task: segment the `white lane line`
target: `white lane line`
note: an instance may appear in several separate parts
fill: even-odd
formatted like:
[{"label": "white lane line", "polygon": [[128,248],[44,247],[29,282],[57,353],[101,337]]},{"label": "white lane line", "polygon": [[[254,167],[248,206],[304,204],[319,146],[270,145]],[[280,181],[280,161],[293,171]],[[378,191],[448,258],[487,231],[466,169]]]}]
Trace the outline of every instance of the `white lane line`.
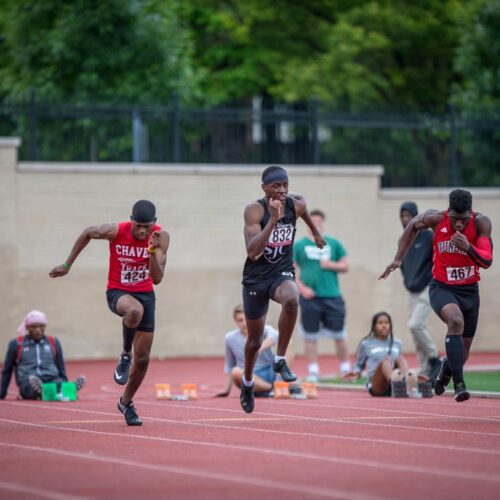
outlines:
[{"label": "white lane line", "polygon": [[[461,446],[416,442],[412,442],[396,440],[361,437],[346,436],[341,434],[325,434],[305,432],[287,431],[275,429],[266,429],[254,427],[247,427],[194,422],[186,420],[181,421],[170,419],[154,417],[141,417],[145,420],[149,420],[154,422],[167,423],[178,425],[188,425],[202,427],[211,427],[232,430],[239,430],[302,437],[311,437],[323,439],[342,440],[358,442],[378,443],[384,445],[395,445],[404,447],[423,448],[435,449],[441,451],[445,450],[490,455],[500,455],[500,450],[493,448],[467,447]],[[58,409],[70,412],[98,414],[107,416],[114,415],[108,412],[104,412],[95,410],[81,410],[59,406]],[[30,407],[38,409],[45,409],[56,410],[54,406],[40,404],[29,404]],[[246,416],[247,423],[252,423],[255,417]],[[407,426],[390,426],[405,429],[413,429],[413,427]],[[16,405],[29,406],[25,403],[10,403]],[[473,431],[462,431],[467,434],[473,434]],[[276,415],[281,418],[288,415]],[[388,426],[388,424],[380,424],[380,426]],[[157,406],[154,402],[149,404]],[[423,430],[420,427],[414,429]],[[184,407],[179,404],[178,408]],[[227,410],[233,412],[237,410]]]},{"label": "white lane line", "polygon": [[[218,472],[212,472],[202,469],[177,467],[154,464],[149,464],[142,462],[102,455],[81,453],[58,449],[34,446],[5,443],[0,442],[0,446],[8,447],[26,450],[32,452],[38,452],[63,456],[68,457],[129,467],[138,468],[159,472],[182,475],[193,476],[197,478],[202,478],[273,489],[284,491],[295,492],[332,498],[336,498],[354,500],[382,500],[382,498],[374,495],[367,495],[354,493],[349,491],[337,490],[329,488],[321,488],[313,486],[307,486],[289,481],[285,482],[274,480],[255,478],[247,476],[240,476],[233,474],[226,474]],[[123,438],[124,434],[113,434]],[[146,438],[146,436],[135,436],[137,437]]]},{"label": "white lane line", "polygon": [[141,440],[165,442],[203,447],[219,448],[227,450],[240,451],[291,458],[297,458],[305,460],[319,461],[359,467],[367,467],[385,471],[390,470],[412,474],[453,478],[457,482],[464,479],[500,483],[500,478],[499,474],[480,473],[461,469],[459,478],[455,469],[450,469],[390,463],[385,461],[379,461],[350,458],[282,450],[275,448],[267,448],[202,441],[172,438],[157,436],[148,436],[136,434],[127,434],[66,427],[52,426],[21,421],[0,419],[1,421],[24,426],[58,430],[62,431],[105,436],[116,436],[122,439],[127,437]]},{"label": "white lane line", "polygon": [[32,487],[22,484],[0,480],[0,490],[5,490],[18,493],[23,493],[37,497],[47,498],[54,500],[81,500],[91,498],[91,497],[78,496],[66,494],[52,490],[48,490],[45,486],[43,488],[38,488]]},{"label": "white lane line", "polygon": [[[343,420],[336,418],[327,418],[285,414],[259,411],[256,415],[263,415],[280,417],[285,418],[294,418],[298,420],[328,423],[334,423],[375,426],[417,430],[427,432],[427,431],[443,433],[454,433],[472,435],[488,436],[500,438],[500,433],[475,431],[439,428],[420,427],[404,425],[383,423],[361,422],[347,420]],[[221,412],[242,413],[242,410],[226,408],[218,408],[203,406],[196,404],[190,404],[180,405],[176,403],[169,402],[161,403],[142,401],[141,405],[169,407],[197,410],[208,410]],[[446,415],[439,415],[444,419],[449,417]],[[249,422],[253,418],[248,416]],[[420,415],[416,411],[414,415]]]},{"label": "white lane line", "polygon": [[[479,417],[462,415],[452,414],[454,415],[438,413],[420,412],[404,410],[379,408],[356,406],[347,406],[339,404],[338,405],[328,404],[323,404],[317,405],[313,403],[300,402],[300,407],[309,407],[331,409],[335,409],[358,410],[376,412],[396,413],[414,415],[422,415],[432,417],[446,418],[448,420],[452,419],[480,421],[500,423],[500,420],[496,417]],[[284,400],[281,404],[295,405],[293,401]]]}]

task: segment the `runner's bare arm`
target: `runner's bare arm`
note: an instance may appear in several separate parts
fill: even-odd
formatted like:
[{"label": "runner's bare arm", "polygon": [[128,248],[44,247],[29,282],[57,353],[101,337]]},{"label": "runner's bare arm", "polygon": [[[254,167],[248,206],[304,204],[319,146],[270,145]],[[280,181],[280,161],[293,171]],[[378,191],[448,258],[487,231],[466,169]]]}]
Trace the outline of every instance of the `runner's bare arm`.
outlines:
[{"label": "runner's bare arm", "polygon": [[378,279],[386,279],[390,273],[401,266],[403,258],[413,242],[419,230],[436,227],[444,216],[445,211],[433,210],[431,209],[416,216],[408,223],[398,243],[398,248],[394,259],[380,276]]},{"label": "runner's bare arm", "polygon": [[159,284],[162,280],[164,275],[166,265],[168,246],[169,248],[170,237],[168,233],[163,230],[159,232],[153,232],[150,238],[148,251],[150,254],[150,275],[152,280],[155,285]]},{"label": "runner's bare arm", "polygon": [[75,242],[69,255],[64,264],[59,265],[52,269],[49,275],[52,278],[64,276],[68,273],[73,263],[81,252],[88,244],[93,239],[106,239],[110,241],[116,237],[118,229],[118,225],[115,223],[109,223],[98,226],[91,226],[84,229]]},{"label": "runner's bare arm", "polygon": [[310,229],[314,238],[316,244],[319,248],[323,248],[326,244],[326,242],[321,234],[320,234],[310,216],[307,206],[305,198],[300,195],[296,194],[290,194],[290,196],[294,202],[295,209],[297,216],[301,217]]},{"label": "runner's bare arm", "polygon": [[282,204],[277,200],[269,199],[269,209],[271,216],[266,225],[262,230],[260,224],[264,214],[263,208],[260,204],[255,202],[246,206],[244,213],[244,234],[247,254],[250,259],[255,261],[261,256],[268,241],[271,233],[276,223],[282,215],[283,211]]}]

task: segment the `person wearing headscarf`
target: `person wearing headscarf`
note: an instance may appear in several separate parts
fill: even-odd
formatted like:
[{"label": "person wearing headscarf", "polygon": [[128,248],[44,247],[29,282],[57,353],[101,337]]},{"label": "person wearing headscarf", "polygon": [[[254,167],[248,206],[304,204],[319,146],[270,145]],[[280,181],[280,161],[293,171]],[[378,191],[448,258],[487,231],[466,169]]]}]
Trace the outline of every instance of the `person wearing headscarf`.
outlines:
[{"label": "person wearing headscarf", "polygon": [[[68,381],[61,344],[57,338],[45,334],[48,322],[46,314],[38,310],[31,310],[23,319],[17,330],[19,336],[9,342],[1,375],[0,392],[0,400],[6,397],[11,378],[13,372],[19,391],[19,398],[24,399],[40,399],[42,394],[42,387],[43,383],[53,382],[57,384]],[[79,391],[85,384],[85,376],[80,376],[75,381],[76,386]]]}]

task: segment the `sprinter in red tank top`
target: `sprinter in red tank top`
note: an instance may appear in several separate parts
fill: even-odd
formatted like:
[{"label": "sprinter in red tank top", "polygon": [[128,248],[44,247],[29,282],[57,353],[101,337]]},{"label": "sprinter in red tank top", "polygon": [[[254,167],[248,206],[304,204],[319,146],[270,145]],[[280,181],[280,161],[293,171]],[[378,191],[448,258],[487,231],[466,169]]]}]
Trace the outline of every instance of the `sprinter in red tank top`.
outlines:
[{"label": "sprinter in red tank top", "polygon": [[[118,408],[124,415],[127,425],[143,425],[136,412],[132,399],[146,375],[155,327],[155,298],[153,286],[160,283],[164,275],[169,239],[169,234],[156,224],[156,208],[149,200],[141,200],[134,204],[130,221],[88,227],[78,237],[65,263],[54,268],[49,274],[52,278],[66,275],[77,257],[92,239],[105,239],[109,241],[110,251],[107,293],[108,306],[116,314],[122,317],[123,337],[123,351],[114,373],[116,383],[126,385],[125,390],[118,402]],[[132,346],[133,348],[133,364],[129,374],[129,370],[132,360]]]},{"label": "sprinter in red tank top", "polygon": [[413,218],[407,226],[400,240],[397,252],[393,262],[389,265],[379,279],[385,279],[394,270],[401,266],[401,262],[419,230],[426,228],[432,228],[434,232],[433,247],[433,279],[430,285],[430,302],[433,309],[447,326],[447,333],[445,343],[447,357],[443,358],[440,372],[434,384],[435,393],[439,395],[444,393],[449,382],[453,378],[456,402],[460,402],[471,398],[463,380],[463,367],[469,356],[470,349],[476,330],[479,314],[479,296],[478,283],[480,279],[479,268],[488,268],[492,262],[491,220],[486,216],[472,211],[472,196],[470,192],[462,189],[454,189],[449,196],[449,209],[444,211],[430,210]]}]

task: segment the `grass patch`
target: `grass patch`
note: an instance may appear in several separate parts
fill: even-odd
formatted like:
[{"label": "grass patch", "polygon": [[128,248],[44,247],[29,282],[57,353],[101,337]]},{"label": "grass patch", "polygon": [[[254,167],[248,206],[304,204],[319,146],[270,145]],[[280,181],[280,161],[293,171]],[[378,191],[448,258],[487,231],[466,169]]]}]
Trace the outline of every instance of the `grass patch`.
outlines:
[{"label": "grass patch", "polygon": [[[500,392],[500,371],[466,371],[464,374],[465,381],[468,389],[474,391]],[[352,383],[348,382],[341,378],[321,378],[320,383],[330,384],[334,385],[341,384],[350,384],[358,386],[365,386],[367,378],[363,376],[358,380]],[[453,386],[450,383],[450,388]]]}]

